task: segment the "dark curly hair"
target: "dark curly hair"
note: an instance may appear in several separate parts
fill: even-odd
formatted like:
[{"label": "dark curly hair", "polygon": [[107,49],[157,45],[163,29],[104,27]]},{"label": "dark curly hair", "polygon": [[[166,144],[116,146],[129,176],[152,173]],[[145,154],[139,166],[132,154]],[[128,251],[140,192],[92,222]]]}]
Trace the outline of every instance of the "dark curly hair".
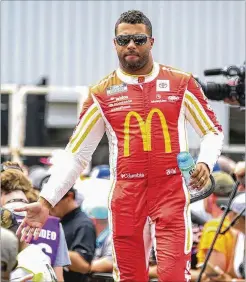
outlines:
[{"label": "dark curly hair", "polygon": [[115,25],[115,35],[117,35],[117,31],[118,25],[122,23],[135,24],[142,24],[146,25],[149,34],[152,38],[152,25],[150,21],[141,11],[135,10],[129,10],[129,11],[122,13],[117,21]]}]

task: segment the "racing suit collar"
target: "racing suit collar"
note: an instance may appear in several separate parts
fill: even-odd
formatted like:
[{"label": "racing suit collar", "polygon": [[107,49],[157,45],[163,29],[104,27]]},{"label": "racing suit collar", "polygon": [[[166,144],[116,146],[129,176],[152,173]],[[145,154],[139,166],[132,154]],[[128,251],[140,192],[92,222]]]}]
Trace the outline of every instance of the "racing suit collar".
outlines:
[{"label": "racing suit collar", "polygon": [[119,68],[116,71],[117,75],[124,83],[131,84],[138,84],[147,83],[153,80],[158,76],[160,68],[159,64],[156,62],[154,62],[153,67],[153,68],[150,74],[144,75],[131,75],[124,72]]}]

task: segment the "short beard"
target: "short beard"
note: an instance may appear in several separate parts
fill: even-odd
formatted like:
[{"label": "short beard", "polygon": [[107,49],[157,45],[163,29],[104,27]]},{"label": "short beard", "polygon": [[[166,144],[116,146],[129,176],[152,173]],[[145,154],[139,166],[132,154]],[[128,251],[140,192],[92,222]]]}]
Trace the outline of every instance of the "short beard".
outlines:
[{"label": "short beard", "polygon": [[124,57],[119,56],[119,59],[120,63],[125,70],[131,72],[129,71],[134,71],[134,72],[139,70],[143,68],[149,61],[149,54],[143,54],[145,55],[141,57],[141,59],[135,62],[130,62],[132,63],[127,62]]}]

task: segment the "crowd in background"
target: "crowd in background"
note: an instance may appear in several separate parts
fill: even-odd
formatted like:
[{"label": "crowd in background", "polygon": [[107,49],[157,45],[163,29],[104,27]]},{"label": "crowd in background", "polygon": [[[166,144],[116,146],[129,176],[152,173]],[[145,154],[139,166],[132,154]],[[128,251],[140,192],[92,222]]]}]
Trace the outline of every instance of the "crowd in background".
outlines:
[{"label": "crowd in background", "polygon": [[[15,233],[21,221],[26,214],[14,212],[14,208],[36,201],[44,183],[48,180],[52,167],[52,163],[48,158],[45,164],[27,168],[16,163],[6,162],[1,165],[1,246],[2,254],[1,259],[2,281],[97,281],[94,273],[108,273],[108,278],[112,272],[114,265],[107,207],[107,197],[110,187],[110,171],[108,165],[97,166],[87,175],[82,175],[61,200],[50,212],[50,216],[42,230],[38,239],[29,244],[16,237]],[[222,231],[216,242],[207,267],[201,281],[241,281],[245,278],[245,186],[244,182],[245,172],[245,162],[236,163],[225,156],[220,156],[212,174],[215,180],[215,189],[213,194],[203,200],[191,204],[191,208],[193,228],[193,242],[191,268],[192,282],[197,279],[220,222],[223,211],[222,206],[226,206],[237,180],[241,183],[238,188],[237,194],[232,203],[230,210],[223,224]],[[157,278],[157,268],[156,264],[154,232],[151,221],[147,221],[145,227],[152,239],[153,244],[149,261],[149,276],[151,280]],[[238,217],[235,223],[231,227],[234,217]]]}]

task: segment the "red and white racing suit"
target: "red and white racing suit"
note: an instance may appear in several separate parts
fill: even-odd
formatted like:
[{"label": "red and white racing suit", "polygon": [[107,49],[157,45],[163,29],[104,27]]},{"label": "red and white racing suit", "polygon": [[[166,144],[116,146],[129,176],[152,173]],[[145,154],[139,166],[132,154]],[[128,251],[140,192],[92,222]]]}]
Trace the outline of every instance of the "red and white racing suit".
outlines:
[{"label": "red and white racing suit", "polygon": [[189,281],[190,253],[192,245],[192,231],[189,206],[189,195],[178,167],[176,157],[179,152],[188,150],[186,127],[187,120],[201,137],[200,154],[198,160],[207,164],[211,171],[221,151],[223,139],[222,130],[200,87],[189,73],[155,63],[152,72],[148,75],[139,77],[127,75],[118,69],[90,89],[89,96],[83,107],[79,122],[66,148],[67,160],[62,164],[58,165],[52,176],[40,194],[54,206],[74,183],[81,172],[87,165],[105,131],[109,141],[111,174],[113,182],[109,197],[109,204],[110,222],[113,234],[114,276],[115,281],[148,281],[148,261],[149,251],[143,235],[143,229],[148,215],[155,226],[156,248],[158,264],[159,281]]}]

